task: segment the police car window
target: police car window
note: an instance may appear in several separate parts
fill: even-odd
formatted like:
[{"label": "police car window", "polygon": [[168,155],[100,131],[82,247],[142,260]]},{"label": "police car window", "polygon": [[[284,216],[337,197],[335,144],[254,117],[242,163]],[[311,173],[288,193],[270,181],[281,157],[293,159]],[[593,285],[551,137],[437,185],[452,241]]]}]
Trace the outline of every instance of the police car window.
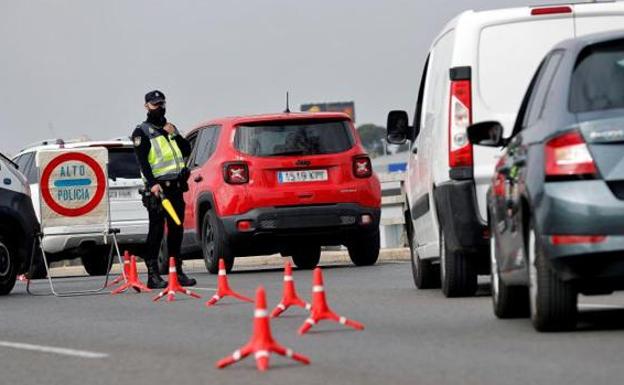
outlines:
[{"label": "police car window", "polygon": [[29,184],[38,183],[38,172],[35,162],[35,152],[31,152],[23,155],[23,168],[21,165],[20,168],[21,172],[23,173],[27,180]]},{"label": "police car window", "polygon": [[129,179],[139,179],[141,178],[139,166],[135,154],[134,149],[130,148],[110,148],[109,151],[108,175],[110,179],[115,180],[118,178]]}]

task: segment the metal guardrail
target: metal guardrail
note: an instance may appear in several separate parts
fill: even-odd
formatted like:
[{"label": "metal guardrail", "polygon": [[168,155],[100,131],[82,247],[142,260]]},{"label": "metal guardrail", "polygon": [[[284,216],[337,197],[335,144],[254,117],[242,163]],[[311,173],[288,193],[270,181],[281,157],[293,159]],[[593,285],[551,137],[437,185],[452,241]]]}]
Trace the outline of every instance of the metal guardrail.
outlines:
[{"label": "metal guardrail", "polygon": [[381,225],[401,225],[406,223],[403,215],[405,203],[405,190],[404,186],[405,180],[405,175],[404,171],[399,173],[385,173],[377,174],[382,186],[382,212],[384,208],[396,207],[400,208],[400,215],[393,215],[389,217],[384,217],[382,216]]}]

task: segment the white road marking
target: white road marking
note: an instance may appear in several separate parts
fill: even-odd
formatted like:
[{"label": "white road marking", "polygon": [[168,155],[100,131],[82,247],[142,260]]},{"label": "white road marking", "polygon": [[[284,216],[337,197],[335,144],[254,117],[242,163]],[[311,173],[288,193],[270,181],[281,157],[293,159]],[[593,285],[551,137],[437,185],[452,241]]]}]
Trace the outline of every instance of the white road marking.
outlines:
[{"label": "white road marking", "polygon": [[599,304],[579,304],[579,308],[583,308],[610,309],[623,309],[624,307],[624,306],[617,305]]},{"label": "white road marking", "polygon": [[0,346],[5,347],[33,351],[63,355],[84,358],[105,358],[109,356],[108,354],[104,353],[93,352],[66,348],[38,345],[6,341],[0,341]]},{"label": "white road marking", "polygon": [[215,288],[205,288],[197,287],[193,287],[193,290],[204,291],[217,291],[217,289]]}]

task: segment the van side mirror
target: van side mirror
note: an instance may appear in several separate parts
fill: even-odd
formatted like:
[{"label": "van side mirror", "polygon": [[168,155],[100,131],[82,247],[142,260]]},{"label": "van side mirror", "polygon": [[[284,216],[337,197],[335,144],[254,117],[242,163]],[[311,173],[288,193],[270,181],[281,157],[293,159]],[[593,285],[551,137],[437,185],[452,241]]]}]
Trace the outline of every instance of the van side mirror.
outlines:
[{"label": "van side mirror", "polygon": [[399,110],[395,110],[388,113],[387,126],[387,142],[393,144],[403,144],[407,141],[410,128],[408,122],[408,116],[407,112]]},{"label": "van side mirror", "polygon": [[505,141],[503,137],[503,127],[499,122],[493,121],[485,121],[487,122],[482,122],[471,125],[467,128],[468,137],[470,142],[475,145],[490,147],[501,147],[505,145]]}]

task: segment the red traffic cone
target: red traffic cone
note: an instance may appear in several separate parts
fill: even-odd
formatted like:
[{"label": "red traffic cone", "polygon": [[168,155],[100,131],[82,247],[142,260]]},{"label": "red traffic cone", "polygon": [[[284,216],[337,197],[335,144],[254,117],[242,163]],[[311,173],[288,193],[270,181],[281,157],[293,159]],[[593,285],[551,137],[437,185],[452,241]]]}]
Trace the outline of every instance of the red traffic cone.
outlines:
[{"label": "red traffic cone", "polygon": [[[141,282],[137,271],[136,256],[132,255],[130,259],[128,270],[126,277],[126,282],[112,292],[113,295],[118,294],[125,291],[130,288],[133,288],[137,292],[145,291],[146,292],[152,292],[143,282]],[[124,269],[126,269],[126,262],[124,259]]]},{"label": "red traffic cone", "polygon": [[168,287],[163,290],[163,291],[153,298],[153,301],[157,301],[163,297],[163,296],[167,295],[167,301],[173,301],[175,297],[175,292],[183,293],[190,296],[194,298],[201,298],[201,296],[181,286],[178,280],[176,268],[175,263],[175,259],[172,257],[170,257],[169,262],[169,272]]},{"label": "red traffic cone", "polygon": [[206,306],[212,306],[218,302],[218,301],[227,296],[231,296],[240,300],[248,302],[253,302],[253,300],[234,291],[229,287],[226,270],[225,263],[223,259],[219,259],[219,265],[217,287],[217,292],[211,299],[206,302]]},{"label": "red traffic cone", "polygon": [[107,287],[113,286],[121,282],[122,281],[126,282],[127,281],[130,274],[130,255],[128,251],[124,251],[123,262],[123,272],[107,285]]},{"label": "red traffic cone", "polygon": [[280,302],[272,312],[271,317],[277,317],[287,309],[292,306],[298,306],[306,309],[307,310],[311,310],[311,305],[299,298],[296,292],[294,280],[292,274],[292,267],[289,261],[286,261],[284,266],[283,291],[283,296]]},{"label": "red traffic cone", "polygon": [[256,290],[256,308],[254,314],[254,325],[253,334],[248,343],[231,355],[222,359],[217,362],[216,366],[220,369],[239,361],[252,353],[255,353],[256,365],[258,370],[265,371],[269,368],[269,357],[271,352],[291,358],[304,364],[309,364],[310,360],[306,357],[280,345],[274,340],[272,336],[266,302],[265,289],[261,286]]},{"label": "red traffic cone", "polygon": [[364,330],[364,325],[360,323],[335,314],[329,307],[326,300],[323,283],[323,278],[321,268],[317,267],[314,271],[313,280],[313,299],[311,313],[310,317],[303,323],[298,332],[301,335],[305,334],[312,326],[322,320],[330,320],[360,330]]}]

